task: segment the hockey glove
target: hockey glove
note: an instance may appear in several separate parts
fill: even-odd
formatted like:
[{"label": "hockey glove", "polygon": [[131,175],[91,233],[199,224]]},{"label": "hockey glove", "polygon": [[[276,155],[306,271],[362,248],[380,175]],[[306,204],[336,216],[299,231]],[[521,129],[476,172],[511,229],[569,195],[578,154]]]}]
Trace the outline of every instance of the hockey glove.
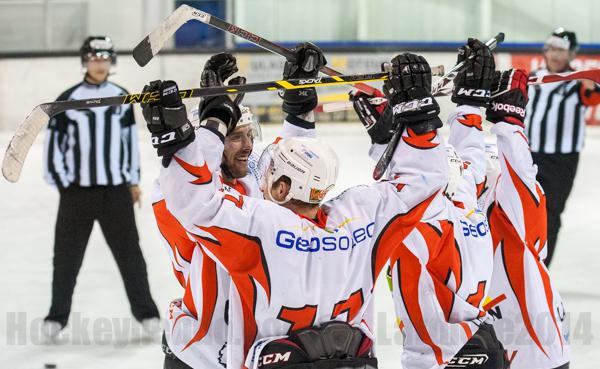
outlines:
[{"label": "hockey glove", "polygon": [[200,86],[203,87],[222,86],[226,80],[238,71],[238,68],[236,63],[236,59],[232,54],[226,53],[220,53],[212,56],[206,63],[202,72]]},{"label": "hockey glove", "polygon": [[[313,44],[309,43],[302,43],[291,49],[295,55],[295,59],[291,60],[287,60],[284,66],[283,79],[301,79],[305,78],[309,79],[316,78],[320,69],[326,64],[326,60],[321,50]],[[282,110],[287,113],[293,115],[303,115],[313,110],[318,105],[317,91],[313,88],[285,90],[282,95],[283,101]]]},{"label": "hockey glove", "polygon": [[[212,87],[225,85],[225,81],[238,71],[236,59],[232,54],[226,53],[220,53],[212,56],[206,63],[202,72],[201,77],[200,87]],[[227,85],[238,85],[247,83],[245,77],[238,76],[230,79]],[[243,93],[235,95],[234,102],[239,105],[244,97]],[[201,106],[204,100],[201,100],[200,105]]]},{"label": "hockey glove", "polygon": [[147,123],[147,127],[151,134],[152,145],[157,151],[158,156],[163,158],[162,163],[164,167],[168,166],[172,157],[177,151],[186,146],[194,140],[194,131],[187,117],[186,108],[183,104],[180,96],[177,84],[173,81],[165,81],[157,80],[151,82],[143,88],[143,93],[159,93],[159,101],[156,103],[141,103],[143,116]]},{"label": "hockey glove", "polygon": [[454,87],[451,100],[457,104],[484,107],[489,106],[490,94],[490,89],[495,68],[495,64],[493,56],[488,46],[476,39],[469,38],[467,45],[460,47],[458,54],[457,63],[466,62],[462,70],[459,72],[454,80]]},{"label": "hockey glove", "polygon": [[[349,97],[360,120],[370,136],[373,143],[382,144],[387,144],[393,134],[393,117],[386,101],[380,104],[374,105],[368,100],[372,97],[360,91],[350,92]],[[383,97],[383,93],[376,89],[373,97]]]},{"label": "hockey glove", "polygon": [[511,69],[503,72],[495,71],[492,86],[492,96],[490,105],[486,111],[486,119],[492,123],[496,123],[502,121],[522,127],[524,127],[525,109],[528,100],[527,93],[527,85],[528,77],[525,71],[520,69]]},{"label": "hockey glove", "polygon": [[383,89],[392,110],[394,127],[398,127],[403,122],[417,134],[429,132],[441,127],[442,123],[438,116],[441,108],[431,94],[431,69],[424,57],[409,53],[405,53],[397,56],[391,60],[392,68],[389,79],[384,81]]}]

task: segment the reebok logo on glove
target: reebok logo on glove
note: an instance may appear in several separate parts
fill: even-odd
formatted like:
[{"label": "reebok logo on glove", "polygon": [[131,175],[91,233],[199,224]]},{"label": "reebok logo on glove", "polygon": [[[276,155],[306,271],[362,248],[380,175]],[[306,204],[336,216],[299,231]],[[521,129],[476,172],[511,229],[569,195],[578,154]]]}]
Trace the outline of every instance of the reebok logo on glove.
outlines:
[{"label": "reebok logo on glove", "polygon": [[491,104],[490,110],[494,111],[492,112],[496,112],[503,111],[509,113],[514,113],[518,115],[523,119],[524,119],[525,115],[525,109],[522,108],[514,105],[492,101]]}]

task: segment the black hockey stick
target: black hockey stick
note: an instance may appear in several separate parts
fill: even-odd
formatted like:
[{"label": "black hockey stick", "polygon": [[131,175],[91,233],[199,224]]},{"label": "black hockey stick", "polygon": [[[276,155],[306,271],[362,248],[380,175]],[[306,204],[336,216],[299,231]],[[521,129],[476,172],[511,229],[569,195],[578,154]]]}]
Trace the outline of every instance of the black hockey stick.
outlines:
[{"label": "black hockey stick", "polygon": [[[384,152],[376,165],[373,174],[373,178],[378,181],[383,175],[387,169],[403,132],[405,128],[404,124],[400,124],[397,128],[389,142]],[[444,90],[448,89],[449,86],[460,70],[465,65],[465,61],[457,64],[447,73],[432,86],[432,96],[445,94]],[[504,41],[505,34],[501,32],[486,42],[486,45],[492,50],[494,50],[498,44]]]},{"label": "black hockey stick", "polygon": [[[242,38],[266,50],[284,57],[290,61],[295,59],[295,54],[288,49],[263,38],[255,34],[223,20],[208,13],[184,4],[179,7],[170,15],[154,30],[135,47],[133,51],[133,56],[139,66],[145,66],[161,49],[166,41],[184,24],[190,20],[197,20],[218,29]],[[376,92],[374,87],[362,83],[358,83],[353,86],[371,96]],[[338,76],[343,74],[326,66],[321,68],[321,72],[330,76]],[[439,66],[437,70],[432,68],[433,75],[439,75],[443,74],[443,66],[442,73],[439,73]]]},{"label": "black hockey stick", "polygon": [[[158,101],[158,92],[150,93],[143,93],[81,100],[59,101],[41,104],[35,107],[25,120],[19,125],[6,150],[2,165],[2,173],[7,180],[14,182],[18,180],[28,152],[38,134],[48,123],[51,117],[66,110],[112,106],[127,104],[146,103]],[[307,88],[360,83],[387,80],[390,75],[386,72],[377,73],[341,76],[323,77],[304,79],[283,80],[254,83],[242,85],[234,85],[180,90],[181,97],[186,98],[278,90]]]}]

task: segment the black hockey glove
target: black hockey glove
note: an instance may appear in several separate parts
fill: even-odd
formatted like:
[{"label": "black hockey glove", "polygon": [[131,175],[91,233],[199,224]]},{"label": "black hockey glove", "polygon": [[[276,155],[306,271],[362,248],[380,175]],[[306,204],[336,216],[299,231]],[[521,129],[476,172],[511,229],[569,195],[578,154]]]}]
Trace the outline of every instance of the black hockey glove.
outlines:
[{"label": "black hockey glove", "polygon": [[[206,63],[202,72],[201,77],[200,87],[212,87],[225,85],[225,81],[238,71],[236,59],[231,53],[220,53],[212,56]],[[246,83],[246,78],[241,76],[231,78],[228,82],[228,85],[238,85]],[[234,102],[239,105],[243,101],[244,93],[235,96]]]},{"label": "black hockey glove", "polygon": [[495,67],[494,59],[489,47],[477,39],[469,38],[467,45],[460,47],[458,53],[457,63],[465,61],[465,66],[458,73],[454,81],[454,86],[451,100],[457,104],[484,107],[489,106],[491,84]]},{"label": "black hockey glove", "polygon": [[157,80],[151,82],[143,88],[143,93],[157,93],[159,101],[154,103],[145,103],[141,104],[143,116],[147,123],[147,127],[151,134],[152,144],[157,151],[158,156],[163,158],[162,163],[164,167],[168,166],[172,157],[177,151],[186,146],[194,140],[194,131],[187,117],[186,108],[183,104],[180,96],[177,84],[173,81],[165,81]]},{"label": "black hockey glove", "polygon": [[202,72],[200,86],[205,87],[219,86],[223,85],[226,80],[238,71],[238,68],[236,63],[236,59],[231,53],[220,53],[212,56],[206,63]]},{"label": "black hockey glove", "polygon": [[[227,95],[206,97],[201,99],[199,103],[199,120],[201,126],[210,130],[217,134],[223,142],[225,136],[234,130],[241,116],[241,112],[238,106],[243,98],[244,94],[238,94],[233,99]],[[238,71],[235,57],[228,53],[220,53],[212,56],[206,63],[201,76],[200,87],[214,87],[224,85],[226,80]],[[234,85],[245,84],[247,78],[240,76],[230,78],[228,85]]]},{"label": "black hockey glove", "polygon": [[388,99],[393,115],[394,128],[403,122],[417,134],[429,132],[441,127],[442,123],[438,116],[441,108],[431,94],[431,72],[430,67],[426,60],[421,56],[409,53],[403,53],[392,59],[392,67],[389,80],[383,82],[383,91]]},{"label": "black hockey glove", "polygon": [[[284,66],[283,79],[309,79],[316,78],[320,69],[326,64],[326,60],[321,50],[313,44],[309,43],[302,43],[291,49],[295,56],[295,60],[287,60]],[[301,89],[285,90],[282,94],[283,101],[282,110],[287,113],[293,115],[300,115],[305,114],[313,110],[318,104],[316,89],[312,88]]]},{"label": "black hockey glove", "polygon": [[377,104],[373,104],[368,100],[374,97],[384,97],[383,93],[379,90],[375,90],[375,94],[370,96],[360,91],[350,92],[349,97],[354,109],[363,125],[367,131],[371,138],[372,143],[383,144],[387,144],[393,134],[393,118],[391,110],[388,106],[387,101]]},{"label": "black hockey glove", "polygon": [[503,72],[495,71],[492,86],[492,96],[490,105],[486,111],[486,119],[492,123],[496,123],[502,121],[522,127],[524,127],[525,109],[527,104],[528,98],[527,94],[528,90],[527,84],[528,76],[524,70],[518,69],[511,69]]}]

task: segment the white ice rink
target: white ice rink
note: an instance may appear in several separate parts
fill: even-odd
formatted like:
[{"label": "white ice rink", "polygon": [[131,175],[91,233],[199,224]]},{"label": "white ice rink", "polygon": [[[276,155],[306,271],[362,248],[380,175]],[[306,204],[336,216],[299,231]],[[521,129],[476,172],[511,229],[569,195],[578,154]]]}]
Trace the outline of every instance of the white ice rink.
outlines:
[{"label": "white ice rink", "polygon": [[[56,363],[58,369],[139,369],[162,368],[163,355],[158,340],[143,339],[140,326],[133,320],[116,265],[98,227],[94,228],[75,291],[70,325],[66,328],[64,343],[57,345],[43,345],[38,331],[42,320],[49,308],[52,267],[53,236],[59,193],[42,180],[42,134],[32,149],[19,183],[12,184],[0,178],[0,245],[0,369],[42,369],[45,363]],[[572,369],[596,369],[600,356],[600,128],[589,129],[573,193],[563,216],[563,225],[551,273],[570,312],[573,353]],[[157,234],[150,202],[150,189],[159,167],[145,130],[141,130],[143,206],[136,213],[142,248],[147,262],[152,294],[162,314],[171,298],[181,296],[181,289],[175,280]],[[334,146],[341,160],[340,178],[336,192],[354,184],[370,182],[373,163],[367,158],[369,139],[358,123],[317,125],[319,136]],[[384,280],[380,280],[377,292],[377,346],[381,368],[399,368],[401,335],[395,326],[392,303]],[[10,134],[0,133],[0,152],[4,153]],[[266,141],[276,132],[276,125],[263,128]]]}]

